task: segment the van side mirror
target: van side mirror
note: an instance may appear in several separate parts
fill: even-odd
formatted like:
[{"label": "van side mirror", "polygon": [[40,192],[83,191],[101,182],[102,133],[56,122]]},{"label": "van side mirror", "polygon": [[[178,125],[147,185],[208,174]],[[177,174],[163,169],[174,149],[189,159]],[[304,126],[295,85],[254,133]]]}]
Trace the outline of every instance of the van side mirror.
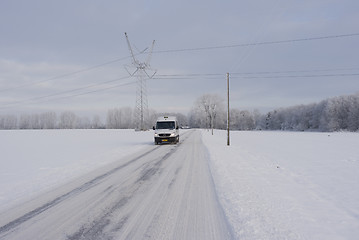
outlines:
[{"label": "van side mirror", "polygon": [[180,127],[176,126],[176,130],[180,129],[178,128]]},{"label": "van side mirror", "polygon": [[153,130],[155,130],[155,126],[153,126]]}]

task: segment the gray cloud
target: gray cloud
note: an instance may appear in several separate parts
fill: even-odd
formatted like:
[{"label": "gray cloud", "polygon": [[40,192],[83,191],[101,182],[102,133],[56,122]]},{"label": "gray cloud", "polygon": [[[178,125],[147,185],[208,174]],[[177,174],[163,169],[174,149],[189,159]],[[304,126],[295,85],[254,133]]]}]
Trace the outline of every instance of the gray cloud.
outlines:
[{"label": "gray cloud", "polygon": [[[12,102],[23,102],[12,107],[0,109],[0,113],[25,110],[35,112],[39,109],[89,109],[105,110],[109,108],[135,105],[135,84],[119,85],[136,79],[109,81],[129,76],[123,66],[131,63],[124,33],[128,32],[131,42],[142,51],[156,39],[155,51],[198,48],[239,44],[276,41],[356,33],[359,21],[357,11],[359,3],[353,0],[309,1],[259,1],[131,1],[83,1],[5,0],[0,2],[0,80],[1,86],[0,107]],[[250,73],[257,78],[246,78],[242,75],[231,78],[232,107],[266,110],[272,108],[312,102],[338,95],[356,93],[359,87],[358,76],[300,77],[316,70],[324,70],[312,73],[326,75],[359,73],[357,64],[359,54],[356,37],[350,37],[286,43],[192,51],[153,53],[152,64],[158,75],[173,74],[180,76],[148,80],[149,107],[159,111],[171,110],[188,111],[197,97],[205,93],[217,93],[225,98],[225,73]],[[121,60],[96,68],[38,84],[34,83],[111,61],[116,59]],[[194,73],[206,74],[210,73],[223,74],[215,77],[204,76],[188,77]],[[273,72],[304,71],[308,72],[281,74]],[[26,100],[44,97],[39,102]],[[5,89],[24,85],[28,86],[9,90]],[[48,95],[54,95],[58,98],[44,98]],[[281,77],[286,75],[296,75],[296,77]]]}]

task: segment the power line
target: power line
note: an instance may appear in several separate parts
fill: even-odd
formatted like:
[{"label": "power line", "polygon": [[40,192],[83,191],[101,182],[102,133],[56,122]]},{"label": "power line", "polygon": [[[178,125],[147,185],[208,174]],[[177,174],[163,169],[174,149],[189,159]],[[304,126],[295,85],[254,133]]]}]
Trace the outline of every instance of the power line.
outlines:
[{"label": "power line", "polygon": [[[47,95],[36,97],[31,98],[14,102],[6,104],[3,104],[0,108],[0,109],[9,108],[15,105],[24,104],[28,104],[28,103],[43,99],[47,99],[53,97],[59,96],[75,92],[82,90],[100,86],[103,85],[114,82],[130,78],[130,76],[125,76],[127,77],[123,77],[103,82],[98,84],[94,84],[79,88],[77,88],[69,90]],[[111,89],[116,88],[120,86],[131,85],[129,84],[133,84],[136,82],[131,82],[129,83],[121,84],[109,87],[91,91],[83,93],[80,93],[68,96],[64,96],[56,99],[72,98],[70,97],[72,97],[84,95],[92,93],[94,93]],[[47,100],[43,101],[38,101],[40,102],[44,102],[49,101],[51,100]]]},{"label": "power line", "polygon": [[300,73],[319,72],[324,72],[343,71],[357,71],[359,70],[359,66],[358,68],[353,68],[334,68],[320,69],[302,70],[295,70],[277,71],[266,71],[248,72],[234,72],[230,74],[234,75],[245,75],[262,74],[277,74],[296,73]]},{"label": "power line", "polygon": [[100,89],[86,92],[76,94],[68,96],[64,96],[59,98],[53,99],[51,100],[57,100],[71,98],[85,95],[99,92],[106,91],[120,87],[121,87],[125,86],[130,85],[137,83],[133,81],[134,82],[130,82],[119,84],[105,88]]},{"label": "power line", "polygon": [[155,76],[154,79],[160,79],[157,77],[163,77],[161,78],[170,77],[184,77],[182,76],[191,77],[195,77],[212,76],[221,76],[224,74],[220,73],[191,73],[187,74],[156,74],[156,78]]},{"label": "power line", "polygon": [[[358,70],[358,68],[349,68],[345,69],[335,69],[313,70],[286,71],[260,72],[253,72],[231,73],[232,78],[305,78],[328,77],[341,77],[358,76],[359,73],[348,73],[326,74],[289,75],[253,76],[256,75],[275,74],[294,73],[317,72],[352,70]],[[211,50],[228,48],[276,44],[307,41],[330,39],[359,36],[359,33],[350,33],[352,34],[335,35],[287,40],[272,41],[253,43],[219,46],[205,47],[181,49],[155,51],[152,53],[164,53],[177,52],[194,51]],[[131,56],[120,58],[85,68],[79,70],[47,79],[26,84],[20,85],[19,86],[0,90],[0,92],[17,89],[42,83],[47,82],[92,70],[110,64],[130,58]],[[3,105],[0,109],[15,105],[24,104],[43,99],[48,99],[52,97],[59,96],[94,87],[106,84],[112,82],[125,79],[130,77],[125,77],[103,82],[98,84],[94,84],[57,93],[32,98]],[[190,73],[188,74],[157,74],[155,79],[161,80],[162,79],[192,79],[200,77],[206,79],[211,79],[223,76],[223,73]],[[75,94],[68,96],[64,96],[57,99],[67,98],[89,94],[107,90],[126,85],[133,84],[132,81],[131,83],[121,84],[101,89]],[[254,75],[252,76],[235,76],[237,75]]]},{"label": "power line", "polygon": [[249,46],[268,45],[287,43],[301,42],[306,41],[313,41],[318,40],[333,39],[337,38],[354,37],[359,36],[359,33],[351,33],[349,34],[336,35],[332,35],[317,37],[313,37],[305,38],[293,39],[285,40],[271,41],[252,43],[239,44],[229,45],[215,46],[203,47],[191,48],[177,49],[163,50],[155,51],[152,53],[163,53],[182,52],[195,51],[212,50],[230,48],[245,47]]},{"label": "power line", "polygon": [[[271,75],[267,76],[264,74],[277,74],[300,73],[320,72],[333,71],[338,71],[338,69],[327,69],[325,70],[310,70],[288,71],[274,71],[252,72],[230,73],[232,78],[299,78],[304,77],[302,78],[317,77],[337,77],[342,76],[340,77],[358,76],[359,73],[344,73],[322,74],[318,74],[296,75]],[[222,73],[202,73],[197,74],[165,74],[161,75],[161,74],[155,75],[158,76],[152,79],[192,79],[199,78],[208,79],[212,79],[215,77],[222,77],[225,75]],[[352,70],[358,70],[358,68],[353,68]],[[251,76],[245,76],[247,75],[253,75]],[[258,74],[260,76],[254,76]]]},{"label": "power line", "polygon": [[2,89],[0,89],[0,92],[11,91],[9,90],[14,90],[35,85],[39,85],[39,84],[52,81],[63,78],[67,77],[81,73],[96,69],[110,64],[124,60],[129,58],[132,56],[128,56],[126,57],[120,58],[109,61],[96,65],[85,68],[75,71],[52,77],[48,79],[37,81],[32,82],[13,87]]},{"label": "power line", "polygon": [[263,76],[244,76],[230,77],[233,78],[242,78],[251,79],[270,78],[308,78],[327,77],[346,77],[355,76],[359,76],[359,73],[348,73],[350,74],[343,73],[340,73],[336,74],[325,74],[307,75],[281,75]]},{"label": "power line", "polygon": [[[161,53],[182,52],[197,51],[212,50],[230,48],[242,47],[253,46],[266,45],[286,43],[297,42],[309,41],[330,39],[339,38],[352,37],[359,36],[359,33],[349,33],[351,34],[334,35],[330,35],[326,36],[305,38],[285,40],[260,42],[254,43],[239,44],[229,45],[215,46],[205,47],[189,48],[179,49],[165,50],[153,51],[153,53]],[[0,92],[3,92],[22,88],[40,84],[43,83],[48,82],[67,77],[95,69],[117,62],[133,57],[131,56],[124,57],[112,60],[99,64],[78,70],[53,77],[47,79],[24,84],[18,86],[2,89],[0,89]],[[143,54],[148,52],[144,52],[137,54],[134,54],[137,55]]]},{"label": "power line", "polygon": [[[128,82],[86,92],[82,92],[70,95],[66,95],[70,93],[91,88],[126,79],[130,78],[132,77],[128,76],[119,78],[103,82],[98,84],[94,84],[79,88],[69,90],[47,95],[31,98],[23,100],[2,105],[0,109],[12,108],[14,106],[23,104],[25,105],[33,103],[39,103],[71,98],[86,95],[110,90],[116,88],[134,84],[137,82],[135,81]],[[257,72],[235,73],[231,73],[231,78],[238,79],[258,79],[301,78],[307,78],[330,77],[342,77],[359,76],[359,73],[347,73],[325,74],[292,75],[261,75],[264,74],[292,73],[297,72],[302,73],[306,72],[321,71],[334,71],[339,69],[326,69],[324,70],[312,70],[290,71]],[[184,79],[182,80],[201,78],[201,80],[218,79],[218,77],[224,78],[224,73],[190,73],[188,74],[160,74],[155,78],[151,78],[151,80],[173,80]],[[240,76],[243,75],[252,75],[258,74],[262,76]],[[347,69],[352,70],[357,69],[356,68]],[[60,96],[65,94],[66,96]],[[61,97],[53,98],[57,96]]]}]

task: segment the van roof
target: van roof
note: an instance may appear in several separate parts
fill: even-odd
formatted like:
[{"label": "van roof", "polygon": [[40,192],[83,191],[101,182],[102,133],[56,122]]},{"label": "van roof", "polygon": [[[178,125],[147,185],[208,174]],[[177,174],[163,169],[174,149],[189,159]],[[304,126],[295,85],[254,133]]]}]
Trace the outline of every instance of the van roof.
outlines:
[{"label": "van roof", "polygon": [[157,121],[177,121],[176,117],[172,116],[161,116],[163,117],[158,117]]}]

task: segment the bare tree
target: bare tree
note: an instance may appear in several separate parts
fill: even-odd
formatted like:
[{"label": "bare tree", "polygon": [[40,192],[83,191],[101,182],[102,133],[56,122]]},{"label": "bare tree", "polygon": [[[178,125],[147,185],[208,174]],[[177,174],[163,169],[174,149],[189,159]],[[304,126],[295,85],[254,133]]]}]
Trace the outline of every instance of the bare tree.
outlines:
[{"label": "bare tree", "polygon": [[87,129],[91,128],[91,122],[89,118],[85,116],[81,117],[77,117],[76,119],[76,123],[75,126],[77,129]]},{"label": "bare tree", "polygon": [[348,129],[351,131],[358,131],[359,129],[359,94],[354,95],[350,96],[349,95],[348,104],[350,105],[349,108],[350,109],[348,115]]},{"label": "bare tree", "polygon": [[301,105],[285,108],[278,109],[270,112],[263,116],[261,123],[257,127],[260,125],[265,125],[265,129],[276,130],[287,130],[304,131],[308,130],[325,131],[338,131],[342,130],[359,131],[359,94],[355,94],[353,95],[336,97],[324,100],[319,103],[315,103],[306,105]]},{"label": "bare tree", "polygon": [[92,119],[91,126],[91,128],[96,129],[104,128],[104,125],[102,123],[99,115],[94,115]]},{"label": "bare tree", "polygon": [[60,116],[60,120],[59,124],[60,128],[65,129],[71,129],[75,128],[76,124],[76,121],[77,117],[73,112],[67,111],[65,112],[63,112]]},{"label": "bare tree", "polygon": [[196,106],[202,111],[204,112],[206,119],[206,125],[212,132],[212,136],[213,134],[213,130],[215,127],[216,123],[216,119],[220,112],[222,112],[224,108],[223,101],[224,100],[217,95],[213,94],[205,94],[198,98],[196,102]]},{"label": "bare tree", "polygon": [[57,121],[57,117],[55,112],[46,112],[41,114],[40,114],[39,118],[40,124],[40,128],[43,129],[55,129],[56,127]]},{"label": "bare tree", "polygon": [[108,110],[106,122],[106,128],[115,129],[126,129],[134,127],[134,125],[132,119],[132,109],[127,107],[128,108],[117,108]]},{"label": "bare tree", "polygon": [[206,118],[205,114],[198,105],[194,105],[196,106],[192,107],[191,111],[189,115],[189,125],[193,128],[205,128],[207,127],[206,122]]},{"label": "bare tree", "polygon": [[19,123],[19,128],[22,129],[30,129],[31,127],[31,120],[29,115],[25,114],[24,114],[20,116]]},{"label": "bare tree", "polygon": [[16,129],[17,127],[17,117],[14,115],[1,115],[0,118],[0,129]]},{"label": "bare tree", "polygon": [[106,127],[109,129],[119,129],[120,127],[121,122],[120,117],[120,109],[119,109],[115,108],[117,109],[112,109],[108,110],[106,123]]}]

